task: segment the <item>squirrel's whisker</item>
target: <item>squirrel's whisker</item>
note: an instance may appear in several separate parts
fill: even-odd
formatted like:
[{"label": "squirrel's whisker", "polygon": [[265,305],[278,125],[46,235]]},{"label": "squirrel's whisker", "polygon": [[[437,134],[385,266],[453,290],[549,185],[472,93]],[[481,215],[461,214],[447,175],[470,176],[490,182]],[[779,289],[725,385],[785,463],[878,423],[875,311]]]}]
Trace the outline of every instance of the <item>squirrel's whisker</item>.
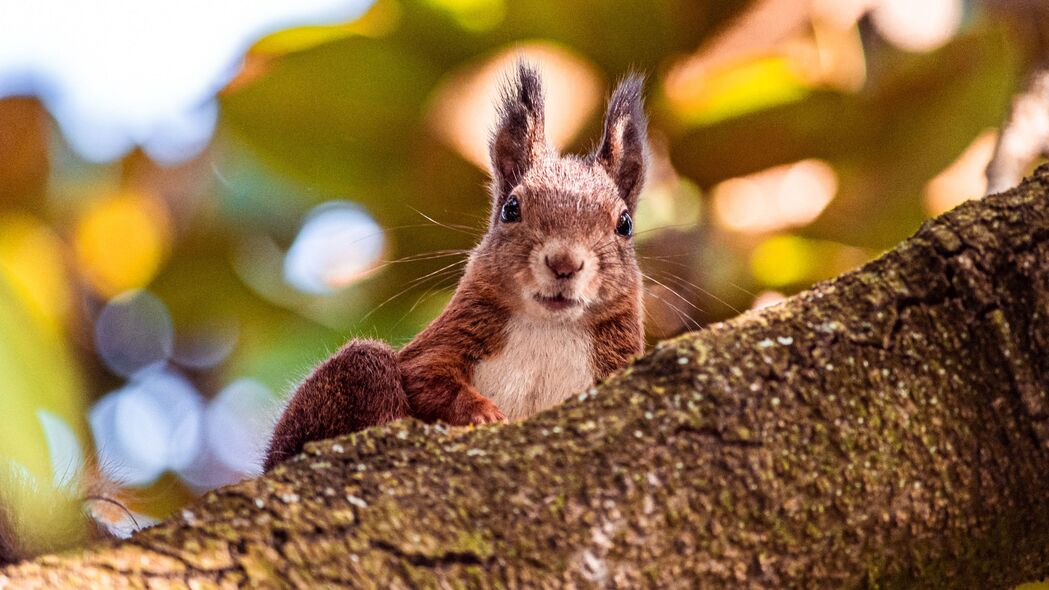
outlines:
[{"label": "squirrel's whisker", "polygon": [[408,282],[406,287],[386,299],[363,316],[359,321],[363,322],[369,318],[379,310],[392,301],[425,282],[438,276],[443,272],[447,271],[467,262],[466,260],[460,260],[452,263],[413,280]]},{"label": "squirrel's whisker", "polygon": [[673,280],[680,281],[695,289],[699,292],[708,296],[731,310],[738,315],[744,312],[707,289],[676,274],[668,271],[655,270],[649,272],[659,272],[661,277],[668,280]]}]

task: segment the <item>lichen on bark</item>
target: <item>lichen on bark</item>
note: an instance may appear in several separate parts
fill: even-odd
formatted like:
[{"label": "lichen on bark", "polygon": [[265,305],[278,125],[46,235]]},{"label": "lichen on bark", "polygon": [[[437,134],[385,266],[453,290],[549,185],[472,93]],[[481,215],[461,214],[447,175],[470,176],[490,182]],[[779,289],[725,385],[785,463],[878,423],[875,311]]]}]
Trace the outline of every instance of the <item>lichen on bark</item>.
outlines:
[{"label": "lichen on bark", "polygon": [[1014,191],[963,206],[924,225],[915,236],[874,262],[771,307],[660,344],[626,370],[563,405],[520,423],[461,430],[404,421],[336,440],[319,442],[264,477],[214,491],[173,518],[123,541],[16,565],[0,573],[0,585],[61,587],[234,586],[460,587],[859,588],[1001,588],[1049,575],[1049,298],[1049,168],[1044,168]]}]

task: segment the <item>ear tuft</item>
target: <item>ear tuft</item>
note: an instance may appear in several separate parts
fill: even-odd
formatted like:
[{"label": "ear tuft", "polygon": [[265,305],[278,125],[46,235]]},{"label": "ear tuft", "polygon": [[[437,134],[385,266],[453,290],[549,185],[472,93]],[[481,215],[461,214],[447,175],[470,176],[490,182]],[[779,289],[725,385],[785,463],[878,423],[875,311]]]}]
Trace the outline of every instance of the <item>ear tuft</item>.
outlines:
[{"label": "ear tuft", "polygon": [[493,180],[493,195],[498,205],[518,183],[546,147],[544,124],[544,99],[540,80],[536,70],[523,61],[519,61],[516,74],[505,82],[501,90],[498,108],[498,123],[492,134],[489,145]]},{"label": "ear tuft", "polygon": [[629,209],[633,210],[644,181],[647,159],[647,118],[644,111],[643,97],[644,77],[637,73],[630,73],[620,81],[609,100],[603,128],[603,136],[598,146],[591,155],[591,159],[601,165],[612,178]]}]

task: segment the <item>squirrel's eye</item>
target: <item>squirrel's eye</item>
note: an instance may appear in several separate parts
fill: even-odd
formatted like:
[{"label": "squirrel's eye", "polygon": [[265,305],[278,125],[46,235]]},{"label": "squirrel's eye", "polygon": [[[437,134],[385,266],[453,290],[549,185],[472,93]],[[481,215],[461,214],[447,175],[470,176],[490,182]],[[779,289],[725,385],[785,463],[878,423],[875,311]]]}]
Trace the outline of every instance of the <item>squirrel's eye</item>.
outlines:
[{"label": "squirrel's eye", "polygon": [[632,219],[627,211],[623,211],[618,220],[616,228],[616,233],[625,237],[630,237],[633,233],[633,224]]},{"label": "squirrel's eye", "polygon": [[509,223],[512,222],[517,222],[521,220],[521,210],[519,200],[515,197],[510,197],[503,205],[500,212],[500,221]]}]

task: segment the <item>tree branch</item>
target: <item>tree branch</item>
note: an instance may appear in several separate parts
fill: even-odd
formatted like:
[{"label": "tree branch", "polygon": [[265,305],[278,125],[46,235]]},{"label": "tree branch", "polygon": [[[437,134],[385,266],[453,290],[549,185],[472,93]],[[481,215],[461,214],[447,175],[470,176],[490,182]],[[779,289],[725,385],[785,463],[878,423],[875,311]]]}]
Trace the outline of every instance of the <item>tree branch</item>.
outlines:
[{"label": "tree branch", "polygon": [[0,576],[0,585],[53,587],[174,585],[233,586],[237,584],[372,587],[481,586],[554,586],[819,588],[866,587],[1003,588],[1049,574],[1049,300],[1049,167],[1015,190],[965,205],[924,225],[915,236],[867,266],[762,311],[660,344],[623,373],[562,406],[517,424],[457,431],[405,421],[334,441],[318,443],[265,477],[214,491],[174,518],[124,541],[8,567]]}]

